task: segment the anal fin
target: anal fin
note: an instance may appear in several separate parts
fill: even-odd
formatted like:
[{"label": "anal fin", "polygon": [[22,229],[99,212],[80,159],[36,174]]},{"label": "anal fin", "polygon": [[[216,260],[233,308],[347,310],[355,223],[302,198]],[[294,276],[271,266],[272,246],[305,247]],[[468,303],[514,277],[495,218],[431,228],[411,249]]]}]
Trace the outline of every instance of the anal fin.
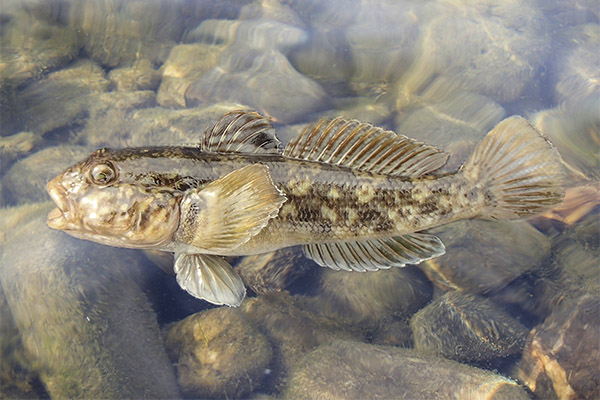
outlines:
[{"label": "anal fin", "polygon": [[308,244],[303,246],[305,255],[320,265],[336,270],[357,271],[362,272],[403,266],[407,264],[417,264],[425,260],[444,254],[445,248],[440,239],[433,235],[422,233],[413,233],[401,236],[389,238],[340,242]]},{"label": "anal fin", "polygon": [[240,305],[245,296],[245,288],[241,279],[228,262],[218,256],[199,254],[176,254],[174,269],[179,286],[195,297],[202,299],[214,304],[235,307]]}]

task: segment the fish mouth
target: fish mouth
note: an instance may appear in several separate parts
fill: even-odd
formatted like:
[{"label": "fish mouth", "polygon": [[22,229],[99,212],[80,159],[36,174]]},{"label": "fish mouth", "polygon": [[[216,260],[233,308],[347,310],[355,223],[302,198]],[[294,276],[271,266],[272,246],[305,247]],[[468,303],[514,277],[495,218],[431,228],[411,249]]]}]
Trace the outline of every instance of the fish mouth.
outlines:
[{"label": "fish mouth", "polygon": [[55,179],[47,183],[47,191],[57,207],[50,211],[47,217],[47,225],[51,228],[60,230],[64,230],[68,228],[69,224],[67,216],[71,207],[65,195],[61,184]]}]

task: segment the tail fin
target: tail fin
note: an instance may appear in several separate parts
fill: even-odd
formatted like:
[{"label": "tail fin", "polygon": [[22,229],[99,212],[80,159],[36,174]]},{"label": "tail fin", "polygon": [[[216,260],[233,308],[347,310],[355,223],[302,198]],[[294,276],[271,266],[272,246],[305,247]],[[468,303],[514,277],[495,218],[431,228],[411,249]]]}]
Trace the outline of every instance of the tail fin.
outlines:
[{"label": "tail fin", "polygon": [[542,212],[561,202],[564,194],[564,171],[558,154],[550,142],[525,119],[517,115],[505,119],[496,125],[478,145],[461,170],[467,178],[483,189],[488,200],[486,208],[480,217],[492,219],[520,219]]}]

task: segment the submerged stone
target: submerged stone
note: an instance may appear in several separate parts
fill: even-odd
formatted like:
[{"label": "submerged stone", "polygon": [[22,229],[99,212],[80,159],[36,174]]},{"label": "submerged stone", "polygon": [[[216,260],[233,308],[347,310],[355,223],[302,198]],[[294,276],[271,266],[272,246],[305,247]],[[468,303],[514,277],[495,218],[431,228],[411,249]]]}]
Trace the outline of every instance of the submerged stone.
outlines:
[{"label": "submerged stone", "polygon": [[566,301],[561,306],[556,308],[546,320],[530,332],[519,367],[518,376],[538,398],[583,399],[600,399],[600,377],[597,372],[600,359],[600,300],[596,294],[585,294],[573,301]]},{"label": "submerged stone", "polygon": [[446,253],[442,256],[425,262],[419,265],[431,281],[444,290],[459,289],[470,293],[479,294],[501,289],[514,279],[538,265],[549,254],[550,242],[548,238],[524,221],[496,222],[477,220],[467,220],[453,223],[432,229],[431,232],[441,238],[446,247]]},{"label": "submerged stone", "polygon": [[271,366],[272,371],[265,382],[266,388],[276,392],[282,390],[287,375],[291,366],[302,356],[319,345],[339,339],[354,339],[361,340],[363,335],[359,332],[353,332],[333,321],[310,312],[307,308],[304,299],[291,297],[287,292],[272,292],[256,298],[248,298],[241,304],[241,309],[257,328],[266,335],[273,347],[273,358]]},{"label": "submerged stone", "polygon": [[15,163],[2,178],[3,186],[3,195],[7,204],[14,205],[49,200],[48,194],[46,190],[46,186],[47,182],[74,162],[82,159],[89,154],[89,149],[81,146],[72,146],[65,145],[61,146],[48,147],[33,154]]},{"label": "submerged stone", "polygon": [[512,380],[494,373],[465,365],[441,358],[421,355],[412,350],[345,341],[337,341],[320,347],[309,353],[294,366],[285,391],[285,399],[358,399],[429,398],[444,399],[448,398],[482,400],[486,399],[505,400],[529,399],[528,393]]},{"label": "submerged stone", "polygon": [[518,354],[522,351],[528,332],[526,328],[495,305],[489,300],[482,297],[463,293],[459,291],[452,291],[438,298],[415,314],[412,318],[411,325],[413,332],[415,349],[420,352],[440,356],[462,362],[480,362]]},{"label": "submerged stone", "polygon": [[199,43],[181,44],[174,47],[171,51],[167,59],[161,68],[162,78],[157,95],[157,102],[164,107],[173,107],[184,108],[187,106],[186,97],[186,93],[192,83],[198,79],[205,73],[217,65],[220,56],[227,47],[222,45]]},{"label": "submerged stone", "polygon": [[598,96],[585,99],[579,99],[554,109],[541,111],[533,115],[531,120],[539,130],[549,137],[552,142],[557,148],[570,173],[577,179],[586,178],[600,180],[600,157],[598,153],[600,141],[600,87]]},{"label": "submerged stone", "polygon": [[327,101],[326,94],[318,83],[304,76],[294,69],[285,56],[276,50],[270,50],[258,51],[239,46],[231,46],[221,57],[220,64],[206,73],[200,78],[190,85],[185,94],[186,104],[194,106],[205,104],[212,104],[217,101],[230,101],[243,103],[272,118],[275,122],[284,123],[290,123],[305,118],[307,114],[323,108]]},{"label": "submerged stone", "polygon": [[439,74],[444,75],[464,89],[485,95],[498,102],[507,102],[516,100],[534,77],[537,69],[541,66],[550,48],[544,17],[534,5],[522,0],[515,0],[499,3],[493,0],[487,1],[468,0],[460,3],[445,1],[429,6],[424,14],[430,17],[429,22],[424,22],[421,27],[422,35],[421,49],[416,61],[398,83],[401,104],[405,103],[405,98],[416,92]]},{"label": "submerged stone", "polygon": [[430,283],[419,269],[413,266],[361,273],[359,272],[335,271],[328,269],[322,270],[320,289],[315,299],[317,312],[328,316],[342,324],[357,325],[373,328],[379,326],[383,320],[410,316],[429,301],[432,295],[432,288]]},{"label": "submerged stone", "polygon": [[46,203],[1,210],[2,253],[0,260],[0,281],[24,347],[32,360],[32,364],[52,398],[177,398],[179,395],[173,369],[164,350],[155,314],[138,283],[143,277],[141,259],[134,251],[112,248],[73,238],[61,232],[50,230],[46,225],[46,217],[52,206]]},{"label": "submerged stone", "polygon": [[282,248],[274,252],[255,255],[244,256],[236,266],[236,270],[244,282],[246,286],[257,294],[262,294],[270,292],[283,290],[294,281],[312,268],[317,268],[314,262],[306,258],[302,252],[297,248]]},{"label": "submerged stone", "polygon": [[260,333],[238,309],[221,307],[192,315],[181,321],[171,325],[165,329],[165,344],[170,357],[176,366],[180,388],[186,397],[197,398],[241,398],[258,386],[264,376],[272,355],[271,347],[264,335]]},{"label": "submerged stone", "polygon": [[106,78],[103,70],[99,65],[88,60],[81,60],[69,68],[51,73],[44,79],[27,86],[19,95],[17,101],[22,110],[28,129],[39,135],[52,136],[51,131],[54,135],[61,130],[70,131],[85,123],[90,105],[89,95],[93,93],[105,92],[109,89],[110,83]]},{"label": "submerged stone", "polygon": [[135,65],[130,67],[117,68],[110,71],[108,77],[115,87],[116,91],[126,91],[155,90],[157,89],[160,82],[160,73],[155,69],[150,61],[142,59],[135,63]]}]

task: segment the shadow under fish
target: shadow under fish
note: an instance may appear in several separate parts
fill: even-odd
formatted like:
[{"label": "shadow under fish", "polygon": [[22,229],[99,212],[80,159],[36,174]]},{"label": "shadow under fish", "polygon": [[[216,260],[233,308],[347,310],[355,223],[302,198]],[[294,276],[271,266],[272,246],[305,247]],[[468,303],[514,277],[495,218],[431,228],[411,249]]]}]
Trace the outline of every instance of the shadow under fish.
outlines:
[{"label": "shadow under fish", "polygon": [[452,174],[435,173],[446,163],[448,155],[436,148],[384,129],[354,120],[324,118],[309,126],[282,150],[270,120],[254,112],[236,111],[224,115],[212,128],[205,131],[198,147],[149,147],[114,150],[103,148],[71,167],[48,183],[47,190],[57,206],[48,216],[48,225],[77,237],[113,246],[175,252],[175,269],[179,285],[194,296],[216,304],[238,306],[246,295],[242,280],[222,256],[238,256],[263,253],[290,246],[302,245],[305,255],[319,264],[336,270],[369,271],[413,264],[444,254],[444,245],[436,236],[420,231],[457,220],[471,218],[506,220],[521,219],[546,211],[562,200],[564,175],[559,156],[549,141],[526,120],[518,116],[509,117],[496,125],[478,145],[460,169]]}]

